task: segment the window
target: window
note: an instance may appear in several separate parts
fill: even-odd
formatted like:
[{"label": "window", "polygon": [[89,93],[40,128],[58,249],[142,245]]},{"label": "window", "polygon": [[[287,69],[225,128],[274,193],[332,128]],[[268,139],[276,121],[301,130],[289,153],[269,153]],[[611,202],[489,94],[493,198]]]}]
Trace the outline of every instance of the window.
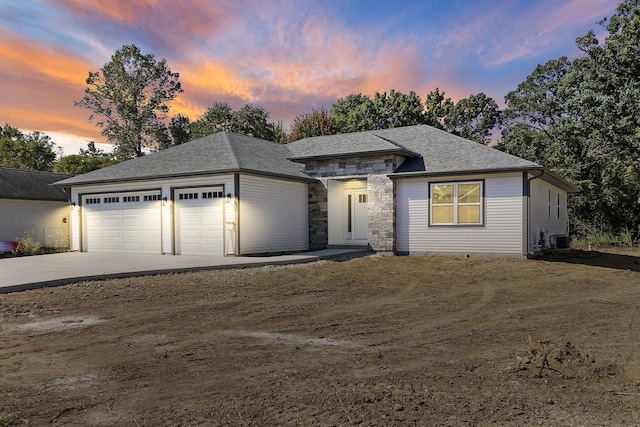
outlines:
[{"label": "window", "polygon": [[101,199],[99,198],[87,198],[86,200],[85,198],[85,203],[88,204],[99,204]]},{"label": "window", "polygon": [[[560,216],[560,193],[554,193],[553,194],[550,189],[548,192],[548,218],[553,218],[555,215],[559,220]],[[552,194],[556,195],[552,198]]]},{"label": "window", "polygon": [[160,195],[156,194],[154,195],[144,195],[143,201],[156,201],[160,200]]},{"label": "window", "polygon": [[223,193],[221,191],[219,192],[203,192],[202,194],[202,198],[205,199],[217,198],[221,198],[223,197]]},{"label": "window", "polygon": [[123,198],[123,202],[126,203],[135,202],[139,202],[140,200],[140,196],[124,196]]},{"label": "window", "polygon": [[179,194],[179,200],[183,200],[198,199],[198,193],[183,193]]},{"label": "window", "polygon": [[104,199],[104,203],[119,203],[119,197],[105,197]]},{"label": "window", "polygon": [[477,225],[482,224],[483,219],[482,210],[482,182],[462,182],[458,183],[434,183],[430,185],[431,203],[430,225],[466,225],[473,224]]}]

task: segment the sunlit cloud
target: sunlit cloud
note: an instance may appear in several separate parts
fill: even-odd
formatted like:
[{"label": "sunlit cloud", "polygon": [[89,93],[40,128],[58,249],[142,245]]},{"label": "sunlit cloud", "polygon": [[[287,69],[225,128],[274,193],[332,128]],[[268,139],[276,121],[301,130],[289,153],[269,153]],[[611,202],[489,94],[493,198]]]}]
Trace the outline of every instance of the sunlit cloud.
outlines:
[{"label": "sunlit cloud", "polygon": [[[483,90],[498,101],[533,69],[536,63],[560,56],[555,50],[568,45],[573,49],[573,40],[595,25],[595,21],[614,12],[613,0],[543,0],[539,2],[512,0],[487,7],[487,3],[417,5],[413,1],[397,4],[395,17],[376,16],[375,7],[362,11],[362,16],[375,16],[379,25],[368,25],[367,17],[340,15],[346,8],[339,1],[307,2],[292,0],[193,0],[186,2],[167,0],[61,0],[57,2],[22,1],[14,5],[0,4],[0,121],[25,129],[36,129],[70,139],[104,141],[94,123],[88,121],[89,111],[73,105],[82,97],[88,72],[100,69],[123,44],[135,44],[145,53],[153,53],[157,59],[166,59],[171,70],[179,73],[184,92],[171,103],[171,115],[182,114],[194,120],[216,102],[226,102],[236,109],[248,103],[266,108],[273,120],[291,124],[294,117],[319,107],[328,108],[340,98],[359,92],[370,96],[393,89],[403,92],[415,91],[423,98],[437,86],[455,101]],[[420,9],[429,16],[418,17],[413,25],[394,21],[413,17],[407,10]],[[446,8],[448,19],[437,19]],[[47,17],[56,17],[54,25]]]}]

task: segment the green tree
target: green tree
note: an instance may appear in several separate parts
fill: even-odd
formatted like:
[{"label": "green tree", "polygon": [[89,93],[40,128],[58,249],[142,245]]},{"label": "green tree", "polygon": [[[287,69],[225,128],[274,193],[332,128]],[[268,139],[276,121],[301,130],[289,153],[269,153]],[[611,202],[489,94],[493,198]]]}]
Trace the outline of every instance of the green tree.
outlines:
[{"label": "green tree", "polygon": [[68,174],[81,174],[106,167],[118,163],[117,159],[113,155],[95,147],[95,142],[89,142],[86,150],[81,148],[78,154],[74,154],[62,157],[56,163],[53,168],[53,172]]},{"label": "green tree", "polygon": [[446,130],[451,133],[486,145],[490,143],[493,130],[497,127],[500,121],[500,111],[496,102],[490,97],[483,93],[479,93],[460,100],[452,107],[448,107],[448,112],[444,118],[444,125]]},{"label": "green tree", "polygon": [[90,72],[86,82],[88,86],[85,90],[84,97],[74,105],[92,110],[90,121],[97,119],[96,124],[102,129],[101,134],[116,145],[115,154],[120,160],[144,155],[144,148],[156,147],[158,131],[169,110],[169,104],[182,90],[179,80],[179,74],[171,72],[165,60],[157,62],[152,54],[144,54],[134,45],[125,45],[112,56],[111,60],[99,72]]},{"label": "green tree", "polygon": [[248,104],[235,112],[229,104],[217,102],[210,107],[204,114],[190,125],[189,136],[191,140],[198,139],[215,133],[227,131],[272,141],[275,139],[274,124],[269,121],[269,113],[263,108]]},{"label": "green tree", "polygon": [[46,171],[51,171],[57,157],[55,144],[50,137],[37,131],[31,133],[25,134],[18,129],[7,124],[0,128],[0,167]]},{"label": "green tree", "polygon": [[412,91],[407,94],[391,90],[388,96],[386,92],[381,94],[377,92],[374,96],[373,103],[376,119],[374,125],[374,129],[383,129],[421,124],[425,123],[424,107],[420,98],[416,93]]},{"label": "green tree", "polygon": [[372,100],[364,94],[352,94],[343,99],[339,99],[332,107],[330,115],[336,133],[344,133],[364,131],[375,129],[375,124],[377,120],[375,107]]},{"label": "green tree", "polygon": [[640,237],[640,79],[640,56],[637,51],[640,44],[640,8],[638,0],[628,0],[620,4],[608,23],[605,19],[599,23],[606,26],[608,34],[602,45],[592,31],[577,39],[577,46],[584,54],[571,63],[565,58],[551,61],[539,67],[514,91],[507,95],[506,125],[499,146],[503,150],[534,160],[568,177],[582,189],[581,193],[571,199],[570,207],[579,232],[599,231],[612,232],[626,231],[636,238]]},{"label": "green tree", "polygon": [[330,113],[325,108],[313,109],[312,112],[299,115],[294,119],[290,132],[288,136],[288,141],[291,142],[301,139],[310,137],[335,134],[334,128]]},{"label": "green tree", "polygon": [[168,128],[171,136],[172,145],[179,145],[188,142],[190,139],[190,131],[191,122],[189,118],[180,114],[176,116],[172,117]]},{"label": "green tree", "polygon": [[270,141],[274,141],[274,124],[269,121],[269,114],[264,108],[247,104],[233,114],[232,119],[231,131],[241,134]]},{"label": "green tree", "polygon": [[354,94],[340,100],[332,107],[330,116],[336,133],[343,133],[382,129],[420,124],[425,122],[424,109],[420,97],[412,90],[408,95],[391,89],[390,93],[376,93],[372,99],[362,94]]},{"label": "green tree", "polygon": [[450,113],[454,106],[454,104],[451,98],[445,98],[445,92],[440,92],[439,88],[437,88],[428,94],[425,100],[424,124],[445,130],[444,120]]},{"label": "green tree", "polygon": [[277,143],[284,144],[288,142],[288,136],[284,128],[282,121],[278,121],[278,122],[274,124],[274,136],[273,141]]}]

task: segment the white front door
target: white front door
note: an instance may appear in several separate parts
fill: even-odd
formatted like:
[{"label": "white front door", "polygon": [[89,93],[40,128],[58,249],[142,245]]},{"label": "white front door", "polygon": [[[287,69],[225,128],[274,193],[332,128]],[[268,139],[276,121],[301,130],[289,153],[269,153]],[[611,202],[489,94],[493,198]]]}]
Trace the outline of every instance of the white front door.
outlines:
[{"label": "white front door", "polygon": [[368,220],[367,215],[367,191],[355,191],[353,199],[354,207],[354,213],[353,217],[354,221],[353,228],[353,239],[367,239]]},{"label": "white front door", "polygon": [[346,214],[345,223],[346,227],[345,234],[345,240],[351,241],[358,240],[367,240],[367,234],[368,225],[367,216],[367,190],[345,190],[345,205]]},{"label": "white front door", "polygon": [[211,255],[222,256],[224,243],[223,232],[223,195],[222,188],[199,188],[178,190],[175,194],[176,226],[176,253],[184,255]]}]

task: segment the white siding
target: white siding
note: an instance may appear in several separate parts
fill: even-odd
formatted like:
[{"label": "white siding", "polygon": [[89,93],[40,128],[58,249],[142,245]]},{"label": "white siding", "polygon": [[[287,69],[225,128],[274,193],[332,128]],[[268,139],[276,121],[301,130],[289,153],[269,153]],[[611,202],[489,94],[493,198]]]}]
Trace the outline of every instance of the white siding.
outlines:
[{"label": "white siding", "polygon": [[80,242],[80,218],[79,214],[80,210],[78,206],[72,206],[70,212],[70,249],[72,251],[80,251],[81,247]]},{"label": "white siding", "polygon": [[[396,222],[397,250],[401,252],[422,253],[501,254],[522,255],[523,222],[522,217],[522,193],[523,185],[522,174],[504,174],[487,176],[458,176],[435,179],[429,178],[402,179],[397,181],[396,193],[397,197]],[[484,213],[485,223],[481,226],[429,226],[429,202],[428,198],[430,182],[443,182],[468,181],[484,179]]]},{"label": "white siding", "polygon": [[240,253],[245,254],[286,251],[307,250],[309,245],[308,234],[308,184],[246,175],[240,175],[240,203],[239,208],[240,222]]},{"label": "white siding", "polygon": [[[171,198],[172,189],[189,187],[214,186],[223,185],[225,194],[234,194],[234,174],[217,175],[179,178],[168,178],[140,181],[136,181],[78,186],[72,188],[72,202],[76,203],[75,211],[71,217],[71,250],[80,250],[81,228],[80,220],[82,207],[80,206],[79,199],[80,194],[104,193],[126,191],[161,190],[162,198],[166,197],[167,201],[163,203],[162,209],[161,236],[161,243],[162,253],[171,254],[174,250],[174,213],[174,207]],[[86,251],[85,246],[81,249]]]},{"label": "white siding", "polygon": [[[535,247],[538,243],[540,239],[540,232],[544,233],[545,245],[550,245],[549,237],[557,235],[567,235],[567,193],[551,184],[541,179],[534,179],[531,183],[530,212],[529,243],[529,251],[532,252],[540,248]],[[558,195],[560,196],[559,215],[558,214]]]},{"label": "white siding", "polygon": [[0,199],[0,241],[18,241],[29,236],[47,247],[69,247],[69,227],[68,223],[70,211],[68,202],[7,199]]}]

